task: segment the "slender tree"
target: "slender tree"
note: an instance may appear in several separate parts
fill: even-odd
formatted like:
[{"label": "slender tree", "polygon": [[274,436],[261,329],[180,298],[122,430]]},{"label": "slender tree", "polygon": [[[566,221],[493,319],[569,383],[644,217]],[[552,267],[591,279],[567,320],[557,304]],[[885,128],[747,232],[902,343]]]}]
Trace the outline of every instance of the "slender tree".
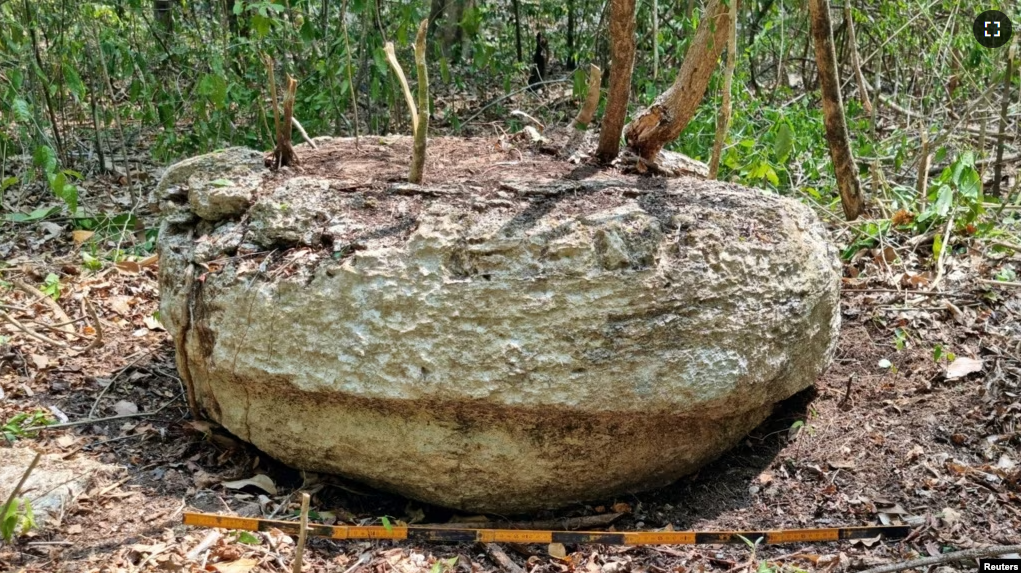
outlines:
[{"label": "slender tree", "polygon": [[808,0],[811,32],[813,38],[820,85],[822,96],[822,103],[826,136],[844,212],[848,220],[857,219],[864,210],[864,201],[857,166],[853,159],[843,107],[830,16],[829,0]]},{"label": "slender tree", "polygon": [[621,134],[626,119],[635,54],[635,0],[610,0],[610,15],[609,24],[611,61],[608,97],[600,134],[596,155],[600,161],[607,163],[616,158],[619,152]]}]

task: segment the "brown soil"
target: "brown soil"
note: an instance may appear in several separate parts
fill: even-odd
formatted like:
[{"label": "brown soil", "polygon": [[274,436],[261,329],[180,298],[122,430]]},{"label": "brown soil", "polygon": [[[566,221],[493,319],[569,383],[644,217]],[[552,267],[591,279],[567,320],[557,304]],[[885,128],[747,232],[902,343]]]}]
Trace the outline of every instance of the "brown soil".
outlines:
[{"label": "brown soil", "polygon": [[[552,558],[542,546],[508,546],[509,554],[530,573],[718,570],[755,569],[760,560],[788,570],[851,568],[982,545],[1021,542],[1021,497],[1018,463],[1021,367],[1021,290],[989,287],[976,282],[1019,258],[993,253],[971,238],[954,238],[941,288],[924,294],[882,292],[899,288],[906,275],[921,276],[911,288],[928,292],[931,262],[894,234],[899,264],[888,263],[882,252],[864,251],[849,264],[843,300],[843,326],[837,358],[815,388],[787,401],[737,448],[703,470],[667,488],[514,519],[524,521],[624,511],[614,529],[758,529],[901,523],[914,527],[909,541],[749,547],[741,546],[653,547],[567,546],[567,559]],[[77,354],[29,337],[6,322],[0,328],[7,341],[0,349],[0,423],[19,413],[56,407],[73,421],[116,414],[115,403],[130,402],[152,416],[120,419],[40,432],[0,445],[0,460],[6,447],[91,457],[124,468],[121,476],[97,476],[90,492],[69,505],[58,523],[0,547],[0,572],[201,571],[289,571],[294,544],[282,535],[261,533],[248,545],[231,532],[192,559],[185,557],[209,532],[180,525],[183,510],[294,518],[300,489],[313,493],[313,517],[329,523],[379,524],[382,516],[427,524],[466,518],[335,478],[298,474],[216,429],[189,419],[168,336],[150,319],[157,308],[156,267],[122,263],[97,272],[83,270],[81,252],[65,220],[60,234],[38,225],[9,226],[0,232],[0,252],[10,265],[3,270],[3,310],[35,331],[80,347],[96,336],[84,299],[92,302],[102,322],[104,346]],[[500,186],[509,180],[627,177],[560,162],[487,139],[463,145],[431,139],[426,184],[464,187],[466,198],[524,200]],[[483,571],[501,569],[482,548],[470,545],[425,545],[409,542],[336,542],[314,538],[305,554],[305,572],[387,573],[432,569],[437,560],[458,557],[434,570]],[[351,191],[385,200],[421,200],[392,192],[405,175],[411,139],[387,143],[364,137],[360,148],[298,149],[302,173],[360,182]],[[60,305],[75,322],[75,337],[39,325],[60,323],[51,307],[6,282],[18,279],[39,287],[49,272],[61,277]],[[948,353],[983,360],[984,369],[960,378],[947,379]],[[251,487],[235,491],[221,482],[267,473],[279,489],[272,495]],[[838,241],[849,242],[842,226],[833,228]],[[129,235],[122,248],[145,238]],[[98,202],[105,188],[92,191]],[[933,358],[937,344],[944,356]]]}]

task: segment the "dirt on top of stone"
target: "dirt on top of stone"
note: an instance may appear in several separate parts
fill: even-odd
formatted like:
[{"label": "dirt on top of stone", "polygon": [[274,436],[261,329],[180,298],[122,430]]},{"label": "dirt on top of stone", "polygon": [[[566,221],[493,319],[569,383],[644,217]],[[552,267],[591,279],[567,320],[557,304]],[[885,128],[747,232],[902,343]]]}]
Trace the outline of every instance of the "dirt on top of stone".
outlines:
[{"label": "dirt on top of stone", "polygon": [[[365,248],[400,247],[414,231],[422,214],[436,202],[469,216],[475,229],[499,225],[503,234],[522,236],[545,231],[572,217],[606,211],[638,201],[643,210],[663,221],[693,207],[713,211],[724,204],[777,200],[736,185],[691,177],[665,178],[625,173],[614,167],[572,163],[524,145],[509,142],[504,138],[431,138],[423,185],[407,183],[412,140],[404,136],[368,136],[360,138],[316,138],[318,149],[305,144],[297,147],[301,165],[276,171],[265,170],[259,152],[237,148],[188,160],[169,168],[155,193],[168,222],[193,227],[208,245],[205,261],[230,256],[298,247],[344,254]],[[771,229],[757,229],[756,235],[768,235]],[[702,193],[686,193],[698,187]]]}]

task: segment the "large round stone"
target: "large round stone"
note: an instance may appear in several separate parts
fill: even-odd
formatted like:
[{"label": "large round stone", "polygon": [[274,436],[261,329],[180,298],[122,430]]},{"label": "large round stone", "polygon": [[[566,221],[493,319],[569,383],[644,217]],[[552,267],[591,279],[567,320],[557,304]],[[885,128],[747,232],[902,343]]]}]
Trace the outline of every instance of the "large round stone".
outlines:
[{"label": "large round stone", "polygon": [[292,176],[244,171],[244,189],[252,189],[251,206],[238,216],[234,207],[187,216],[188,210],[214,203],[202,194],[221,193],[238,158],[251,156],[233,149],[186,163],[187,177],[176,177],[171,166],[157,198],[171,215],[159,234],[161,315],[177,346],[177,363],[199,409],[234,433],[295,468],[340,474],[423,501],[466,510],[508,513],[563,505],[667,484],[724,452],[769,414],[774,404],[811,385],[831,358],[839,325],[837,256],[815,214],[801,203],[735,185],[691,179],[666,180],[597,175],[584,179],[542,178],[417,186],[353,180],[344,171],[345,142],[334,142],[336,149],[316,152],[337,162],[336,174]]}]

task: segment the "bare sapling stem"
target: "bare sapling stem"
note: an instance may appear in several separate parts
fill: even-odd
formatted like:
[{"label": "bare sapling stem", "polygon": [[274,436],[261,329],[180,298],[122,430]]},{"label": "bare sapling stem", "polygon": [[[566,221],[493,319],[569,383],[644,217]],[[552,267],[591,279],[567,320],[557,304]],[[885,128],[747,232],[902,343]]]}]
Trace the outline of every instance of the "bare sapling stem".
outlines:
[{"label": "bare sapling stem", "polygon": [[428,19],[423,19],[419,26],[415,44],[415,59],[418,84],[418,118],[414,126],[414,142],[412,162],[409,178],[410,183],[418,184],[422,182],[426,155],[427,135],[430,116],[428,78],[426,62],[426,40],[428,24]]},{"label": "bare sapling stem", "polygon": [[582,107],[576,117],[573,123],[573,127],[577,130],[585,130],[594,117],[600,98],[600,91],[602,72],[600,68],[594,64],[590,64],[588,79],[588,85],[586,99]]},{"label": "bare sapling stem", "polygon": [[736,16],[737,0],[730,0],[730,19],[727,52],[727,61],[724,78],[722,105],[718,117],[716,134],[709,169],[709,179],[717,179],[718,171],[724,144],[729,127],[732,110],[732,90],[733,76],[736,59]]}]

